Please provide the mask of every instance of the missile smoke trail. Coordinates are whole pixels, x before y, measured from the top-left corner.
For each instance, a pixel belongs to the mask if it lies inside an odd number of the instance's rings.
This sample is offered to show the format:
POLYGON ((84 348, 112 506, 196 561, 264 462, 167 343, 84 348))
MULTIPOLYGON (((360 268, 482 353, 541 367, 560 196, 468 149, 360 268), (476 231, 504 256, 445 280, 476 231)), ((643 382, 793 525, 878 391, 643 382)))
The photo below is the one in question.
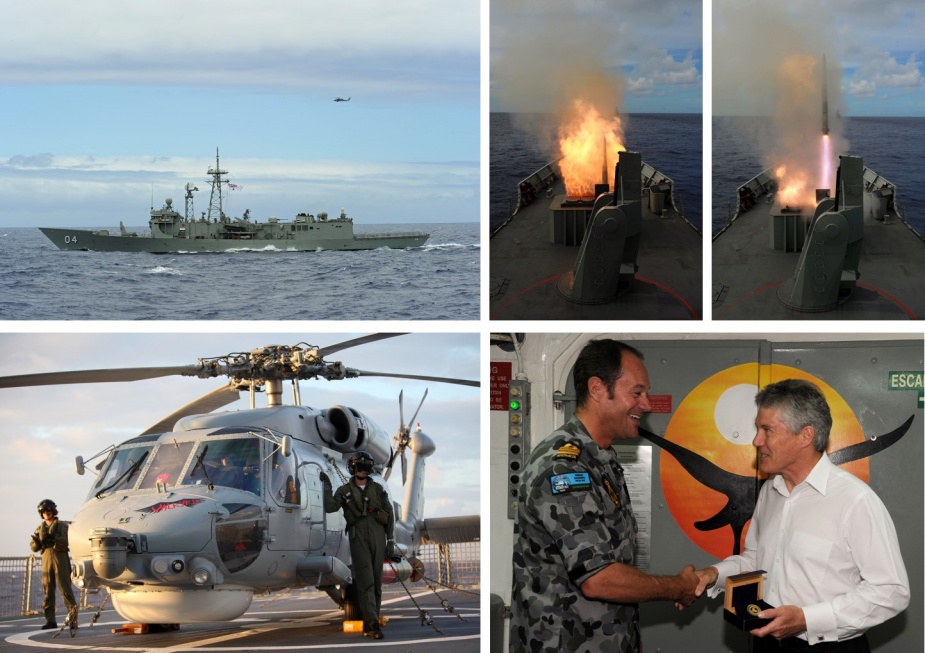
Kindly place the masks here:
POLYGON ((759 116, 764 121, 739 121, 744 146, 759 153, 765 166, 779 171, 781 190, 787 185, 795 194, 792 200, 804 204, 815 202, 815 189, 829 187, 834 155, 848 151, 841 121, 837 117, 842 106, 840 83, 827 83, 825 79, 840 80, 841 70, 831 53, 837 52, 836 43, 830 42, 832 32, 823 28, 833 22, 832 8, 786 0, 776 3, 757 2, 753 0, 714 0, 714 91, 713 110, 716 115, 759 116), (822 132, 829 137, 820 142, 820 107, 823 111, 822 132))

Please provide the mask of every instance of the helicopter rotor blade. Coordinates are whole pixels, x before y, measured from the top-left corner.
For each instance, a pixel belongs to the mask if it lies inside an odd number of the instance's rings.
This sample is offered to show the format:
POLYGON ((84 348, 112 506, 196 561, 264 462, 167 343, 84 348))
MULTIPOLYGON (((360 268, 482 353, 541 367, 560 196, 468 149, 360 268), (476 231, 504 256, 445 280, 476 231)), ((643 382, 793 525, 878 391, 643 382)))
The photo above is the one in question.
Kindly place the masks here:
POLYGON ((462 385, 473 387, 480 387, 480 382, 476 380, 460 379, 453 378, 395 373, 368 371, 347 368, 346 372, 348 378, 367 377, 371 377, 375 376, 419 380, 462 385))
POLYGON ((407 479, 407 461, 405 453, 406 449, 402 447, 401 456, 402 482, 403 487, 406 483, 407 479))
POLYGON ((200 367, 195 365, 188 366, 157 367, 114 369, 84 370, 31 374, 0 377, 0 388, 25 387, 49 385, 56 385, 90 383, 125 382, 151 379, 169 376, 198 376, 200 372, 200 367))
POLYGON ((317 349, 318 354, 323 358, 331 354, 353 347, 368 343, 400 336, 406 333, 379 333, 360 337, 338 343, 317 349))
POLYGON ((427 396, 429 389, 425 389, 424 394, 414 414, 409 422, 409 431, 411 426, 415 421, 418 414, 427 396))
POLYGON ((139 435, 145 435, 170 431, 179 419, 192 415, 209 413, 233 402, 239 399, 240 393, 233 384, 229 383, 206 394, 163 418, 139 435))
POLYGON ((384 474, 384 480, 388 481, 392 470, 395 459, 402 448, 402 442, 405 436, 405 426, 403 414, 403 390, 401 390, 399 396, 400 427, 398 432, 393 438, 396 444, 395 448, 391 450, 389 460, 386 466, 386 470, 384 474))
POLYGON ((394 452, 393 452, 385 469, 383 476, 384 480, 388 481, 391 473, 392 467, 392 463, 394 459, 394 452))

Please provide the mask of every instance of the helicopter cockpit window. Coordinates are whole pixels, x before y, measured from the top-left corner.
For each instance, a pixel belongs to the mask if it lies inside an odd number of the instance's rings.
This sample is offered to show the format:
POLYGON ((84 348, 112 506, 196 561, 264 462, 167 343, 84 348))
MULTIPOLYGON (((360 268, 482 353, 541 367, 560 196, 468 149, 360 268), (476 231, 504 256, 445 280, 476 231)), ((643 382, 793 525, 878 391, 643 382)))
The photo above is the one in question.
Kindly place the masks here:
POLYGON ((271 466, 272 474, 270 484, 270 489, 277 503, 301 505, 301 485, 296 474, 296 458, 294 454, 288 457, 283 456, 280 448, 276 448, 271 458, 271 466))
POLYGON ((153 459, 139 485, 139 489, 149 489, 154 488, 159 484, 169 487, 173 487, 179 484, 180 475, 192 449, 193 442, 179 442, 171 441, 162 443, 156 449, 153 459))
POLYGON ((124 448, 116 450, 111 453, 104 472, 100 474, 98 480, 93 486, 90 494, 94 495, 103 491, 108 492, 115 492, 133 487, 138 478, 145 461, 149 456, 154 446, 124 448))
POLYGON ((210 484, 243 490, 260 495, 260 473, 261 469, 260 442, 256 437, 214 440, 201 443, 194 455, 194 460, 183 483, 189 485, 205 485, 210 484))

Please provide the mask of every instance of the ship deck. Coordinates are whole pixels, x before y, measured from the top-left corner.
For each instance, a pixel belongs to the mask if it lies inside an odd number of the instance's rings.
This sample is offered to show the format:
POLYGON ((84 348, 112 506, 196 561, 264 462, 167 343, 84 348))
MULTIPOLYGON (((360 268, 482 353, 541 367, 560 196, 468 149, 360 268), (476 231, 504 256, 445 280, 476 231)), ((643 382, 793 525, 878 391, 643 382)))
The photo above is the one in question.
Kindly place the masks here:
POLYGON ((860 274, 856 288, 847 301, 828 311, 806 312, 786 307, 778 297, 778 287, 794 275, 801 252, 786 252, 770 248, 771 212, 774 204, 773 191, 758 197, 756 205, 746 211, 740 211, 724 230, 714 237, 712 248, 712 315, 715 320, 906 320, 925 318, 925 241, 891 209, 883 222, 876 220, 865 210, 862 252, 858 268, 860 274))
POLYGON ((92 612, 81 612, 75 638, 66 629, 54 639, 57 630, 39 630, 44 620, 41 616, 0 620, 0 652, 32 650, 83 651, 243 651, 274 651, 333 650, 362 648, 396 652, 441 650, 446 653, 476 652, 480 647, 480 614, 478 598, 442 589, 439 597, 429 590, 412 590, 416 602, 426 611, 441 634, 428 625, 422 626, 418 610, 402 588, 384 587, 381 614, 390 620, 383 630, 385 638, 380 640, 365 639, 361 633, 343 633, 343 613, 322 592, 302 591, 256 598, 248 612, 231 622, 182 625, 178 630, 158 633, 136 634, 111 633, 113 629, 122 627, 125 623, 112 609, 104 610, 96 624, 90 627, 92 612), (440 598, 445 598, 464 621, 440 607, 440 598))
POLYGON ((703 302, 702 271, 702 235, 671 207, 662 215, 653 214, 643 196, 643 220, 637 272, 631 288, 613 302, 593 305, 574 303, 561 296, 555 288, 559 278, 573 269, 580 247, 550 243, 550 207, 555 197, 565 195, 560 174, 556 174, 553 183, 539 194, 532 204, 520 208, 490 239, 490 318, 495 320, 522 319, 563 320, 668 320, 701 319, 703 302))

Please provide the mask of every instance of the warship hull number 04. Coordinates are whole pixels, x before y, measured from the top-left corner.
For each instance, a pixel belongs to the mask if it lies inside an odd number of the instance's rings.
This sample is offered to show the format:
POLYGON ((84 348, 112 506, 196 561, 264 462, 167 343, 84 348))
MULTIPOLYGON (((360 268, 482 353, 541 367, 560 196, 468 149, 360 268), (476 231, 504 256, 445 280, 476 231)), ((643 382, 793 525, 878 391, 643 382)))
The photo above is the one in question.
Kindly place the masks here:
POLYGON ((193 208, 193 192, 199 190, 192 184, 186 184, 186 206, 183 215, 174 209, 172 199, 167 198, 162 209, 151 209, 149 222, 150 236, 127 231, 120 221, 120 234, 112 234, 107 230, 92 230, 49 228, 39 228, 60 250, 169 253, 174 252, 217 252, 245 249, 277 249, 285 251, 346 250, 365 250, 385 247, 399 249, 421 246, 430 235, 418 231, 383 234, 354 234, 352 219, 342 210, 339 217, 328 219, 326 212, 315 215, 300 213, 290 222, 271 217, 265 222, 251 221, 248 209, 242 218, 229 218, 222 210, 222 185, 231 183, 223 177, 229 173, 221 169, 217 149, 215 167, 208 170, 212 187, 208 213, 196 220, 193 208))

